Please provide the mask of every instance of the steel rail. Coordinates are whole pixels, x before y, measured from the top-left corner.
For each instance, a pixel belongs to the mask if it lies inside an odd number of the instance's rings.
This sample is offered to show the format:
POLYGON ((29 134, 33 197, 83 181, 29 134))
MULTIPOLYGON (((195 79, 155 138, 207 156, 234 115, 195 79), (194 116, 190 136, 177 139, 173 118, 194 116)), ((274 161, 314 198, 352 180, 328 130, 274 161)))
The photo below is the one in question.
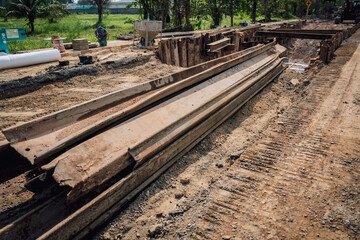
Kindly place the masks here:
MULTIPOLYGON (((128 149, 138 142, 147 139, 162 128, 175 122, 180 118, 188 116, 195 109, 202 106, 207 100, 212 98, 218 93, 227 88, 267 62, 276 55, 265 52, 260 55, 236 59, 230 60, 226 66, 222 65, 206 74, 215 74, 220 73, 223 68, 237 65, 242 70, 234 74, 234 77, 217 77, 216 79, 202 82, 195 86, 185 91, 180 93, 133 118, 126 121, 91 138, 69 150, 52 161, 56 164, 53 175, 54 179, 62 186, 70 186, 72 189, 68 196, 68 201, 74 201, 80 196, 85 194, 98 185, 106 181, 119 172, 137 162, 131 156, 128 149)), ((176 86, 176 91, 193 85, 184 81, 182 85, 176 86)), ((196 77, 190 81, 196 80, 196 77)))
POLYGON ((250 87, 246 93, 233 100, 215 114, 180 138, 163 151, 159 153, 141 167, 137 169, 127 177, 121 180, 67 218, 62 221, 47 232, 42 235, 39 239, 57 239, 61 238, 68 239, 81 239, 98 226, 102 224, 121 208, 137 194, 169 168, 173 163, 187 152, 212 131, 232 115, 244 104, 264 87, 282 71, 282 65, 277 65, 274 69, 265 76, 260 76, 263 78, 258 79, 257 84, 250 87))
POLYGON ((339 30, 331 29, 270 29, 265 31, 276 32, 287 32, 304 33, 315 33, 322 34, 335 34, 341 32, 345 32, 348 30, 344 29, 339 30))
POLYGON ((146 83, 142 84, 126 90, 117 91, 75 106, 65 110, 4 130, 3 132, 15 150, 30 161, 31 164, 40 164, 43 160, 103 128, 127 116, 148 106, 152 103, 166 96, 171 91, 166 90, 157 95, 134 104, 130 107, 125 108, 119 113, 118 105, 111 106, 112 103, 117 102, 124 103, 128 98, 143 94, 155 89, 179 82, 189 78, 195 78, 199 81, 208 76, 211 69, 217 69, 216 65, 225 63, 230 60, 242 57, 246 58, 250 56, 259 49, 264 49, 270 47, 260 45, 252 48, 207 62, 193 67, 178 73, 146 83), (100 109, 100 113, 96 112, 100 109), (42 144, 46 141, 46 145, 42 144), (90 113, 96 113, 95 115, 90 113))
POLYGON ((169 126, 165 126, 149 138, 136 144, 133 147, 129 148, 129 152, 136 162, 135 168, 144 163, 148 159, 174 141, 190 129, 199 124, 214 113, 226 103, 225 99, 231 99, 240 94, 240 92, 236 92, 237 88, 244 85, 253 84, 250 80, 273 63, 277 59, 270 59, 270 60, 261 67, 250 73, 242 79, 232 85, 204 103, 204 105, 196 109, 185 117, 180 119, 169 126))
POLYGON ((292 38, 311 39, 317 39, 321 40, 326 39, 330 39, 334 36, 333 34, 311 33, 304 33, 295 31, 291 32, 275 31, 257 31, 256 34, 258 36, 272 37, 283 38, 292 38))
POLYGON ((149 159, 146 161, 127 176, 117 182, 84 205, 73 212, 66 212, 66 204, 63 198, 59 196, 58 207, 53 206, 52 201, 56 200, 57 196, 10 224, 0 230, 0 237, 5 239, 24 238, 54 239, 62 239, 81 238, 108 219, 126 203, 130 200, 150 183, 158 177, 178 159, 193 147, 207 135, 234 113, 244 104, 263 88, 283 70, 280 60, 275 58, 274 60, 266 61, 265 65, 257 69, 253 69, 254 73, 243 76, 247 81, 236 82, 214 97, 212 101, 208 101, 209 104, 213 102, 213 107, 205 106, 205 110, 200 112, 190 119, 190 122, 182 131, 172 135, 172 140, 167 142, 165 147, 160 148, 153 153, 147 156, 149 159), (49 215, 51 221, 47 222, 49 215), (57 218, 57 214, 62 215, 57 218), (38 222, 38 217, 42 220, 38 222), (60 212, 64 209, 64 213, 60 212), (50 211, 48 215, 46 211, 50 211))

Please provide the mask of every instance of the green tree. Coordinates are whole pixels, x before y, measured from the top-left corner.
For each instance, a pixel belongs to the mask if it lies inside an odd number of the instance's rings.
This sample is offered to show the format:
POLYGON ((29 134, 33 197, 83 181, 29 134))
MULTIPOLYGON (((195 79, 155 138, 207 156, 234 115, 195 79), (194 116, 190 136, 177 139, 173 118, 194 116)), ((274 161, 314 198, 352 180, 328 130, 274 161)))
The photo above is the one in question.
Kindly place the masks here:
POLYGON ((50 23, 56 22, 55 21, 56 19, 60 19, 69 14, 70 13, 66 10, 66 6, 65 5, 60 3, 61 2, 51 0, 48 4, 44 5, 41 10, 39 15, 40 17, 48 19, 50 23))
POLYGON ((18 0, 10 6, 11 10, 7 15, 12 15, 18 17, 25 17, 28 21, 27 25, 29 25, 30 29, 30 33, 34 33, 34 25, 35 19, 40 18, 47 18, 52 19, 64 17, 66 13, 65 7, 59 3, 52 0, 18 0))
POLYGON ((230 16, 231 22, 231 27, 233 27, 234 23, 234 15, 239 13, 239 12, 241 9, 241 0, 227 0, 223 3, 227 6, 225 7, 227 15, 230 16))
POLYGON ((134 6, 139 6, 140 8, 140 12, 143 16, 144 19, 148 18, 148 17, 153 20, 160 20, 163 22, 163 26, 165 26, 165 24, 170 22, 169 20, 170 16, 169 15, 170 5, 170 1, 166 0, 138 0, 131 4, 134 6))
POLYGON ((103 12, 104 8, 105 8, 110 4, 110 0, 88 0, 91 5, 97 6, 98 16, 98 23, 102 23, 103 16, 103 12))
POLYGON ((184 7, 183 0, 174 0, 173 3, 172 9, 173 15, 173 22, 175 26, 182 26, 182 22, 184 15, 184 7))
POLYGON ((221 21, 226 9, 226 1, 224 0, 206 0, 208 11, 209 14, 213 21, 214 26, 219 26, 221 23, 221 21))
POLYGON ((28 21, 28 25, 30 26, 31 32, 32 34, 34 31, 34 22, 36 18, 38 18, 41 13, 42 15, 42 7, 46 4, 46 0, 17 0, 17 2, 13 4, 15 5, 13 10, 8 13, 19 17, 25 17, 28 21))
POLYGON ((258 0, 253 0, 252 3, 252 22, 254 23, 256 22, 257 8, 258 0))
POLYGON ((2 7, 1 5, 0 10, 0 18, 1 16, 4 20, 4 22, 7 22, 8 20, 8 11, 6 7, 2 7))

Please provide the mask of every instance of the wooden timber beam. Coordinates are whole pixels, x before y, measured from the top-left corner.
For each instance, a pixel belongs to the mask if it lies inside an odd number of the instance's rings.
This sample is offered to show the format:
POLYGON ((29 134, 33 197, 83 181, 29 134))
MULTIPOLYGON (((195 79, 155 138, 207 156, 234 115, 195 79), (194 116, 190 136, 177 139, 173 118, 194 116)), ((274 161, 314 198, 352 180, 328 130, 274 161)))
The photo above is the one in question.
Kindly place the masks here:
POLYGON ((230 43, 230 38, 225 38, 208 44, 206 45, 209 47, 210 51, 214 51, 220 49, 224 47, 230 43))

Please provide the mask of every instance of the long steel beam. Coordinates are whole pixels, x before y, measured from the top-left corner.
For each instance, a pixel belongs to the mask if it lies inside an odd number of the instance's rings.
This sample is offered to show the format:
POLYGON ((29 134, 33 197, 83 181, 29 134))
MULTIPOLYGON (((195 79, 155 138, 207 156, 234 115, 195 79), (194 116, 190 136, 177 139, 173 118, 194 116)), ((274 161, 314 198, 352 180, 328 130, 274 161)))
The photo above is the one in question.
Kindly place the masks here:
POLYGON ((48 157, 56 153, 104 127, 134 112, 146 107, 153 102, 147 101, 139 101, 136 97, 166 86, 170 85, 203 72, 207 71, 217 65, 239 57, 247 55, 263 46, 261 45, 251 48, 201 64, 171 75, 138 85, 129 89, 117 91, 75 106, 31 121, 24 124, 20 124, 2 131, 15 150, 30 161, 31 164, 38 164, 48 157), (138 101, 135 105, 133 100, 138 101), (127 106, 132 105, 131 109, 127 106), (121 110, 122 114, 117 113, 121 110))
MULTIPOLYGON (((140 142, 144 141, 152 136, 160 129, 170 126, 179 119, 186 117, 194 110, 203 106, 204 102, 213 98, 216 94, 229 87, 270 60, 276 56, 265 54, 259 50, 255 53, 229 61, 226 65, 221 65, 206 74, 207 78, 233 66, 243 63, 237 67, 239 71, 231 77, 219 76, 212 80, 205 81, 186 91, 181 93, 135 117, 124 122, 76 146, 53 160, 56 164, 53 176, 57 182, 63 186, 68 186, 74 189, 69 194, 69 199, 73 200, 86 193, 96 186, 106 181, 135 162, 129 154, 128 149, 140 142)), ((186 81, 181 85, 179 84, 177 91, 185 88, 191 85, 186 81)), ((263 47, 262 51, 267 50, 263 47)))
MULTIPOLYGON (((235 112, 245 103, 265 86, 282 71, 282 66, 279 58, 269 53, 268 58, 264 54, 256 57, 247 63, 258 63, 257 67, 249 65, 245 62, 236 70, 243 69, 243 73, 225 72, 209 80, 209 84, 203 86, 211 86, 217 82, 222 84, 214 85, 212 89, 216 89, 223 84, 228 84, 214 95, 200 108, 195 109, 189 114, 190 118, 185 117, 168 126, 162 125, 163 129, 154 133, 150 139, 154 143, 161 142, 166 144, 156 145, 158 149, 149 154, 147 150, 153 143, 142 142, 132 149, 134 156, 138 153, 141 158, 147 160, 126 177, 120 180, 96 197, 69 215, 64 209, 70 210, 60 201, 55 201, 59 205, 53 205, 55 197, 47 203, 0 230, 0 238, 12 239, 20 236, 35 237, 41 239, 77 239, 83 237, 90 231, 108 219, 127 202, 148 185, 152 181, 158 177, 178 159, 235 112), (41 225, 37 224, 36 218, 41 218, 41 225), (57 213, 63 217, 57 218, 57 213), (183 128, 179 133, 178 127, 183 128), (158 134, 163 136, 157 139, 158 134), (225 77, 226 81, 220 81, 225 77), (249 70, 246 74, 245 68, 249 70)), ((170 100, 163 106, 166 106, 177 100, 170 100)), ((194 89, 194 93, 203 88, 197 85, 198 89, 194 89)), ((91 164, 98 164, 94 160, 91 164)), ((278 53, 280 55, 282 50, 280 49, 278 53)), ((135 120, 141 116, 135 116, 135 120)), ((77 167, 83 167, 80 163, 77 167)), ((191 96, 186 94, 182 96, 191 96)))
POLYGON ((321 39, 319 40, 327 39, 331 39, 333 36, 333 34, 325 34, 319 33, 321 34, 313 33, 305 33, 293 31, 293 32, 273 31, 257 31, 255 35, 268 37, 285 38, 292 38, 311 39, 321 39))
POLYGON ((256 83, 230 102, 215 114, 176 141, 163 151, 156 155, 143 166, 132 173, 126 178, 121 180, 90 202, 52 228, 38 239, 40 240, 64 238, 65 239, 82 239, 88 233, 107 220, 122 207, 132 198, 169 168, 174 162, 182 156, 223 122, 231 116, 244 104, 264 87, 283 70, 278 61, 273 67, 271 71, 267 71, 266 76, 262 75, 258 77, 256 83))
POLYGON ((301 33, 307 33, 324 34, 335 34, 337 33, 346 31, 346 29, 341 30, 329 29, 271 29, 266 31, 275 32, 284 32, 301 33))

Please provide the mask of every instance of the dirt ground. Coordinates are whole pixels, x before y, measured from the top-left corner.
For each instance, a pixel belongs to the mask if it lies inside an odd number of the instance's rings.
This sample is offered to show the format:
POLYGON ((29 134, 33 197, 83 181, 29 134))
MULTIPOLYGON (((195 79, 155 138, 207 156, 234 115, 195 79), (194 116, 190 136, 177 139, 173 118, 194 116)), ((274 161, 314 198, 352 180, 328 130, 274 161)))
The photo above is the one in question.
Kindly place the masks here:
MULTIPOLYGON (((92 236, 92 239, 301 239, 359 239, 360 223, 360 192, 359 188, 360 142, 360 87, 359 70, 360 48, 358 42, 344 42, 329 65, 316 64, 302 74, 288 69, 224 123, 176 163, 164 174, 147 188, 132 202, 92 236)), ((107 93, 180 70, 176 67, 163 64, 149 53, 120 49, 112 59, 150 54, 150 60, 137 64, 132 64, 96 75, 83 75, 43 85, 38 89, 20 96, 0 100, 0 129, 56 111, 107 93)), ((22 175, 0 185, 0 210, 3 212, 30 199, 34 195, 22 187, 26 179, 22 175)), ((308 52, 301 50, 303 43, 299 42, 289 46, 297 60, 306 63, 309 56, 316 56, 316 46, 308 52)), ((12 70, 7 79, 0 77, 0 82, 43 73, 52 65, 18 73, 12 70)), ((351 38, 360 40, 360 30, 351 38)), ((76 57, 70 58, 71 64, 76 65, 76 57)), ((305 41, 308 46, 314 46, 311 42, 305 41)), ((102 55, 109 54, 107 49, 102 55)))
MULTIPOLYGON (((287 70, 273 83, 253 99, 236 114, 181 159, 166 173, 144 191, 124 210, 92 238, 97 239, 278 239, 359 239, 360 221, 359 161, 360 125, 360 97, 359 60, 360 52, 359 43, 344 43, 336 52, 336 56, 328 66, 316 67, 302 74, 287 70), (297 78, 298 83, 294 85, 289 82, 297 78)), ((351 38, 360 39, 360 30, 351 38)))
MULTIPOLYGON (((297 39, 286 39, 283 45, 289 49, 288 54, 289 62, 308 65, 310 62, 311 58, 315 58, 319 55, 320 49, 320 44, 321 40, 297 39)), ((351 25, 336 24, 332 21, 316 20, 309 20, 307 24, 301 28, 304 29, 322 29, 320 30, 336 29, 340 30, 348 27, 351 25)))

